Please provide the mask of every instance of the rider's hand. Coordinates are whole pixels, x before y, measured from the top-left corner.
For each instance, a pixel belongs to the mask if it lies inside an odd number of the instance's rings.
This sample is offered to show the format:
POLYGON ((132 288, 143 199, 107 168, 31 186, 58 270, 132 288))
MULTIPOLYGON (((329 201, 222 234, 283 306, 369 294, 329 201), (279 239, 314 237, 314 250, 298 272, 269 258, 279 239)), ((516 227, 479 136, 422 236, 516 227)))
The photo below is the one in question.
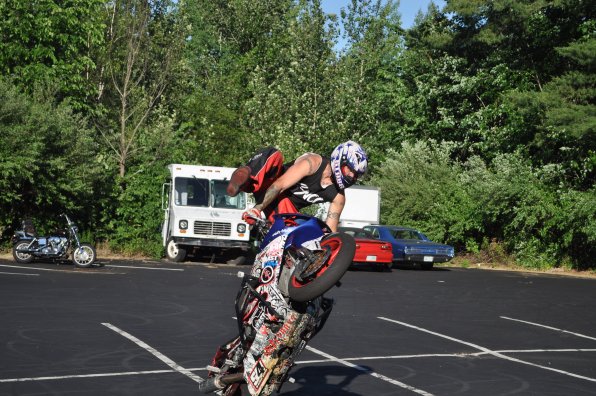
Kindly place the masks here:
POLYGON ((246 222, 251 225, 254 225, 256 222, 254 218, 263 218, 263 215, 261 211, 257 207, 253 207, 242 214, 242 219, 246 222))

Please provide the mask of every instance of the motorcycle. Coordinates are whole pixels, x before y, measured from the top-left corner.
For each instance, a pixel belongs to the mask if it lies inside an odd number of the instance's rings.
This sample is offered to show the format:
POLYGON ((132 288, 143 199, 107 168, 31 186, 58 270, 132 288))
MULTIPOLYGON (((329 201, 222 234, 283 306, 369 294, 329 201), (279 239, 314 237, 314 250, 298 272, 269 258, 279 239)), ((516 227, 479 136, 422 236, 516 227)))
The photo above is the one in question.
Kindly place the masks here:
POLYGON ((93 245, 81 242, 78 233, 78 228, 65 213, 59 216, 66 218, 67 226, 67 230, 60 230, 49 236, 38 236, 31 220, 23 220, 21 229, 16 231, 12 238, 13 245, 12 252, 15 261, 22 264, 31 263, 35 258, 56 259, 66 259, 71 253, 73 263, 78 267, 86 268, 91 266, 95 262, 96 256, 96 251, 93 245))
POLYGON ((242 280, 235 302, 236 315, 239 335, 218 348, 208 368, 208 378, 198 385, 202 393, 216 392, 222 396, 238 396, 242 394, 242 385, 246 384, 247 391, 253 396, 267 396, 275 391, 279 392, 283 384, 290 379, 289 372, 298 356, 305 348, 307 344, 323 327, 333 308, 333 300, 322 295, 337 284, 351 263, 355 253, 355 242, 351 235, 340 233, 332 233, 326 224, 317 218, 300 214, 281 214, 276 216, 273 225, 255 217, 257 239, 262 241, 250 274, 238 273, 242 280))

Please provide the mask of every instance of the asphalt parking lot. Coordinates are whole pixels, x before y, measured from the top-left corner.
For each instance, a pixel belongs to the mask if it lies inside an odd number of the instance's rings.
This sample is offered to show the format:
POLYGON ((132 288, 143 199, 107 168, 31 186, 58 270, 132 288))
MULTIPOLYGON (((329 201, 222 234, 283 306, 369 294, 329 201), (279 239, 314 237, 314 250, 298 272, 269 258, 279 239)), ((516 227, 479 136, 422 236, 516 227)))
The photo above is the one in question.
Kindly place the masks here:
MULTIPOLYGON (((427 271, 395 269, 391 272, 348 271, 341 286, 328 293, 337 302, 325 328, 310 344, 291 373, 296 382, 284 385, 281 395, 341 395, 596 395, 596 279, 565 277, 515 272, 452 268, 427 271)), ((160 261, 101 261, 105 266, 88 269, 76 269, 70 264, 34 263, 20 266, 11 260, 0 260, 0 395, 198 395, 197 387, 217 346, 236 335, 233 302, 239 283, 237 270, 248 271, 248 266, 192 263, 176 264, 160 261)))

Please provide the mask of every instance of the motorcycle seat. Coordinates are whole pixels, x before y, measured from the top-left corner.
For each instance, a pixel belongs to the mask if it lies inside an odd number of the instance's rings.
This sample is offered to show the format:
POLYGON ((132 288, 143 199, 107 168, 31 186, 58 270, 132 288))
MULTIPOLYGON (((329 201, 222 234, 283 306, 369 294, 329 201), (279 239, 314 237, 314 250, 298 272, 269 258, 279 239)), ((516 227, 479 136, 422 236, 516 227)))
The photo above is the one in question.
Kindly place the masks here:
POLYGON ((23 220, 22 224, 22 228, 24 232, 27 236, 36 237, 37 233, 34 225, 32 221, 28 219, 27 220, 23 220))

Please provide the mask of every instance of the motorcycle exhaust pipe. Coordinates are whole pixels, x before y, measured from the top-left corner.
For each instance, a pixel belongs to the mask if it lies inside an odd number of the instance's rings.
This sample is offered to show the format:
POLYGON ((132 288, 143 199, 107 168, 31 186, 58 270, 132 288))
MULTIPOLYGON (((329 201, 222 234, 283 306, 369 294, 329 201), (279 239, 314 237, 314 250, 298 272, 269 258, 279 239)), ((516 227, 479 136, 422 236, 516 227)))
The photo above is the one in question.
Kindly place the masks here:
POLYGON ((243 373, 242 372, 238 373, 223 375, 217 375, 208 379, 204 381, 199 384, 199 391, 204 394, 211 393, 215 391, 224 389, 225 387, 234 383, 243 381, 243 373))

